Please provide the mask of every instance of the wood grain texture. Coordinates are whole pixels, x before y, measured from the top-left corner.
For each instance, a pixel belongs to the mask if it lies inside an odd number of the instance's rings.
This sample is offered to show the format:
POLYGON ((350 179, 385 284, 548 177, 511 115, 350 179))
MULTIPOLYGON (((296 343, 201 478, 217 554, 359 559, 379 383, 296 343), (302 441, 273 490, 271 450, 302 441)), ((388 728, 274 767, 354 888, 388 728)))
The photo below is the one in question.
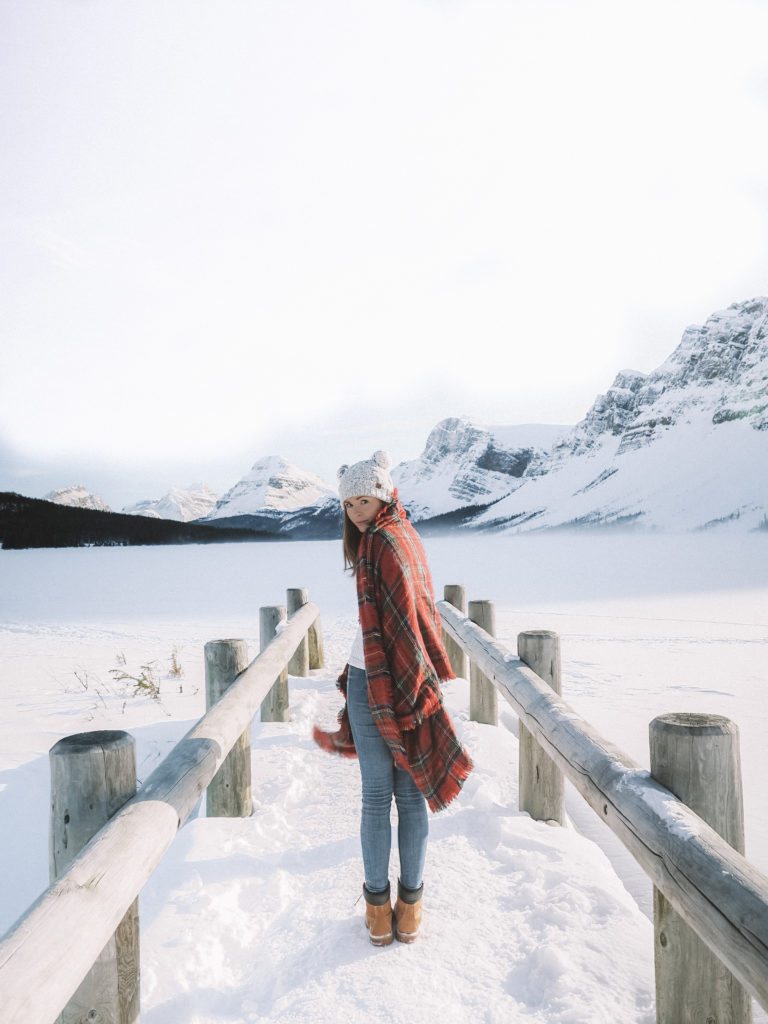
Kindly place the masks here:
MULTIPOLYGON (((290 720, 289 692, 287 667, 284 665, 262 703, 260 716, 261 722, 286 722, 290 720)), ((277 634, 281 625, 287 618, 287 609, 283 606, 268 606, 260 608, 260 646, 263 651, 277 634)))
MULTIPOLYGON (((469 664, 467 656, 461 647, 443 627, 442 631, 443 639, 455 678, 469 679, 469 664)), ((463 614, 467 613, 467 599, 465 586, 460 585, 444 585, 444 599, 463 614)))
MULTIPOLYGON (((498 725, 498 700, 496 690, 473 659, 470 656, 470 720, 485 724, 498 725)), ((478 625, 489 635, 495 635, 495 613, 493 603, 487 600, 473 600, 469 602, 468 619, 478 625)))
POLYGON ((197 722, 149 777, 139 792, 98 831, 57 879, 14 924, 0 944, 0 989, 3 995, 2 1016, 4 1024, 40 1024, 55 1020, 132 904, 237 739, 247 726, 319 611, 312 602, 299 610, 273 642, 252 661, 212 709, 197 722))
MULTIPOLYGON (((250 817, 253 809, 251 785, 251 722, 240 735, 206 789, 206 816, 211 817, 250 817)), ((219 701, 248 663, 247 644, 243 639, 209 641, 204 647, 206 690, 206 706, 209 710, 219 701)))
MULTIPOLYGON (((106 823, 136 793, 135 743, 133 737, 122 731, 99 731, 79 734, 59 740, 49 752, 51 797, 49 840, 49 873, 52 883, 61 876, 84 847, 106 823)), ((88 972, 57 1019, 58 1024, 78 1024, 82 1021, 103 1021, 107 1024, 135 1024, 139 1018, 139 937, 138 900, 134 900, 113 934, 109 936, 88 972)))
MULTIPOLYGON (((287 670, 288 674, 301 677, 309 676, 309 645, 308 636, 305 637, 288 663, 287 670)), ((287 590, 286 599, 287 612, 289 616, 309 601, 307 588, 291 588, 287 590)))
MULTIPOLYGON (((654 719, 649 726, 651 775, 712 826, 739 853, 744 854, 744 818, 738 730, 735 724, 723 716, 674 712, 654 719)), ((750 1024, 752 1017, 749 995, 732 974, 705 945, 659 890, 654 889, 654 945, 657 1024, 690 1024, 710 1020, 723 1024, 750 1024)))
MULTIPOLYGON (((564 777, 562 772, 543 749, 522 721, 519 727, 519 809, 528 813, 536 820, 553 821, 563 826, 565 820, 564 793, 564 777)), ((544 630, 529 630, 519 634, 517 639, 518 655, 523 664, 527 665, 560 696, 561 689, 560 641, 556 633, 544 630)))
POLYGON ((720 837, 717 832, 611 742, 606 740, 522 661, 444 601, 438 605, 445 626, 482 669, 544 749, 597 814, 611 828, 669 902, 760 1004, 768 1009, 768 879, 720 837))
POLYGON ((325 659, 323 637, 321 622, 319 615, 308 629, 309 669, 317 669, 325 667, 325 659))

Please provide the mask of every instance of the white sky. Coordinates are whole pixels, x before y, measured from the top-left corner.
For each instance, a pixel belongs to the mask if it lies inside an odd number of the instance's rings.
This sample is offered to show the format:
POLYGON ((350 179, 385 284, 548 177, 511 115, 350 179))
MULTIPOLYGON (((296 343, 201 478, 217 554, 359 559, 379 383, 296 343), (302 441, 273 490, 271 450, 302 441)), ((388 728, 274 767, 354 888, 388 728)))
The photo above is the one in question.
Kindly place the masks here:
POLYGON ((336 467, 385 446, 397 461, 418 455, 432 426, 444 416, 466 414, 490 423, 575 423, 623 367, 651 371, 674 349, 685 326, 730 303, 768 292, 768 5, 762 3, 593 0, 130 0, 0 0, 0 232, 3 242, 0 390, 0 487, 38 496, 54 487, 82 481, 116 507, 201 478, 223 492, 262 455, 279 454, 334 481, 336 467))

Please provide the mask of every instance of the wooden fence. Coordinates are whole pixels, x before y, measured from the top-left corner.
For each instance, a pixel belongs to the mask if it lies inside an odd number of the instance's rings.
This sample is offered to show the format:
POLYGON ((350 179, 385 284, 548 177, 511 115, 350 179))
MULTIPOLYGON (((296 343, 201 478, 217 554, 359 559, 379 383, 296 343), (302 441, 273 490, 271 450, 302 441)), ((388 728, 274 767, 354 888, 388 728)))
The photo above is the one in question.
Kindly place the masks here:
POLYGON ((56 878, 9 931, 0 944, 0 1010, 4 1024, 79 1024, 92 1021, 102 1024, 136 1024, 139 1018, 138 894, 209 786, 208 815, 251 814, 249 726, 260 707, 263 720, 284 720, 287 713, 285 671, 288 664, 303 674, 323 661, 318 607, 308 601, 305 589, 288 591, 289 618, 285 608, 262 609, 261 653, 248 665, 244 640, 218 640, 205 644, 206 672, 209 710, 178 743, 135 795, 135 773, 131 784, 132 740, 125 733, 83 734, 59 742, 51 751, 52 783, 64 786, 52 794, 51 873, 56 878), (93 822, 75 820, 80 810, 86 817, 101 806, 103 822, 88 831, 93 822))
POLYGON ((517 657, 493 638, 493 605, 487 601, 470 602, 467 616, 464 587, 453 585, 438 606, 455 675, 467 678, 463 659, 469 658, 471 718, 497 725, 496 692, 513 706, 520 720, 519 806, 537 819, 563 823, 565 777, 624 844, 653 883, 657 1018, 659 1024, 746 1024, 752 1019, 748 993, 768 1009, 768 879, 745 859, 737 728, 719 715, 666 714, 650 723, 651 772, 642 769, 617 747, 604 739, 560 697, 560 639, 550 631, 534 630, 519 634, 517 657))
MULTIPOLYGON (((565 777, 622 841, 653 882, 658 1024, 749 1024, 751 1014, 748 992, 768 1009, 768 880, 744 859, 737 730, 718 716, 669 715, 651 722, 651 773, 645 771, 600 735, 560 698, 560 640, 552 631, 534 630, 519 634, 516 657, 494 639, 494 608, 489 600, 466 603, 464 587, 453 585, 438 604, 448 651, 456 676, 470 679, 470 714, 474 721, 498 724, 498 693, 512 705, 520 720, 519 806, 537 819, 563 824, 565 777)), ((261 609, 261 653, 249 664, 244 640, 219 640, 205 644, 207 711, 136 792, 133 741, 126 733, 81 734, 59 742, 52 750, 51 884, 0 942, 0 999, 6 1024, 104 1022, 108 1024, 136 1024, 139 1018, 139 950, 138 893, 207 789, 207 814, 238 816, 251 814, 249 735, 252 718, 260 708, 262 720, 285 721, 288 715, 287 671, 300 676, 324 663, 318 610, 302 588, 288 591, 287 607, 261 609)))

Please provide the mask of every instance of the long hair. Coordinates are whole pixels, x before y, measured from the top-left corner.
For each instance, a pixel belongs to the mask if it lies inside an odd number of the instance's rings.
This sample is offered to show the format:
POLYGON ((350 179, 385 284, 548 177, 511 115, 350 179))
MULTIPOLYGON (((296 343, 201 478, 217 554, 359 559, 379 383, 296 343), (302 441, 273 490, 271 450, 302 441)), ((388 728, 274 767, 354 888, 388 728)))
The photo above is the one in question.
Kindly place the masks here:
MULTIPOLYGON (((349 571, 350 576, 354 574, 356 570, 357 555, 360 545, 362 535, 359 529, 352 521, 342 503, 343 522, 342 529, 342 540, 344 564, 344 569, 349 571)), ((399 497, 395 486, 391 500, 385 503, 385 507, 392 505, 399 497)), ((410 518, 408 511, 404 510, 406 519, 410 518)))
POLYGON ((350 575, 354 575, 357 556, 357 553, 362 535, 359 529, 352 521, 347 513, 346 508, 342 507, 343 515, 342 536, 343 548, 344 570, 348 570, 350 575))

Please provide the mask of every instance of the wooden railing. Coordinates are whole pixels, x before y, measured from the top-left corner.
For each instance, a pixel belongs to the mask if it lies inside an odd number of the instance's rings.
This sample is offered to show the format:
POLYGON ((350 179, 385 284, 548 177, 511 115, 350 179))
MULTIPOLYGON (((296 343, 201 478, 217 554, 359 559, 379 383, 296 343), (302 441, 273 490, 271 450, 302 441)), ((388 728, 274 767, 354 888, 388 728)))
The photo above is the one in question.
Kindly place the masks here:
MULTIPOLYGON (((492 602, 470 601, 468 617, 463 587, 451 586, 438 606, 455 675, 470 679, 470 713, 475 721, 498 724, 497 693, 510 703, 520 718, 520 807, 537 819, 563 824, 564 778, 568 778, 596 813, 624 843, 654 884, 657 1020, 662 1024, 712 1020, 748 1024, 751 1016, 748 992, 768 1009, 768 880, 743 857, 743 823, 736 728, 715 716, 666 716, 651 723, 651 773, 602 737, 560 697, 560 652, 558 635, 541 629, 519 634, 517 656, 496 641, 492 602), (696 780, 678 764, 713 764, 713 773, 696 780), (703 942, 711 963, 694 944, 703 942)), ((250 815, 250 723, 260 708, 262 721, 288 720, 287 671, 300 676, 323 663, 318 609, 301 589, 288 591, 288 606, 261 610, 261 652, 249 665, 243 640, 217 640, 204 645, 208 710, 135 794, 132 739, 124 733, 83 734, 60 741, 52 750, 51 884, 0 942, 0 1003, 6 1024, 43 1024, 97 1019, 114 1024, 136 1024, 139 1017, 139 947, 137 895, 206 790, 208 815, 250 815), (104 825, 87 820, 96 804, 102 805, 104 825), (94 776, 101 772, 102 793, 96 800, 94 776), (68 757, 94 750, 96 758, 68 757)))
POLYGON ((125 780, 133 760, 132 739, 125 733, 81 734, 58 743, 51 751, 52 783, 66 785, 66 792, 52 792, 51 873, 56 879, 11 928, 0 944, 0 1013, 4 1024, 45 1024, 97 1020, 114 1024, 133 1024, 139 1020, 138 894, 208 787, 208 815, 250 815, 250 725, 261 706, 263 720, 286 720, 287 710, 286 666, 303 675, 323 662, 318 606, 307 601, 306 590, 288 591, 288 604, 296 609, 288 619, 284 607, 262 609, 261 653, 248 665, 245 640, 219 640, 205 644, 206 674, 209 710, 180 741, 135 794, 124 802, 136 786, 125 780), (75 819, 72 809, 79 808, 86 814, 102 805, 109 820, 94 832, 73 857, 72 847, 90 824, 75 819), (74 757, 68 769, 64 767, 68 754, 74 757), (106 756, 114 759, 104 768, 106 756))
POLYGON ((743 812, 736 726, 717 715, 666 715, 651 722, 651 773, 641 768, 617 747, 603 738, 560 697, 560 641, 554 632, 535 630, 519 634, 517 656, 492 637, 493 609, 490 601, 471 602, 467 617, 464 589, 454 584, 437 606, 456 676, 468 677, 461 657, 469 659, 471 718, 497 725, 497 715, 489 691, 503 695, 520 719, 520 808, 539 820, 563 822, 564 777, 568 779, 590 806, 626 846, 653 883, 657 1018, 660 1024, 713 1021, 746 1024, 752 1019, 748 993, 768 1009, 768 879, 743 857, 743 812))

